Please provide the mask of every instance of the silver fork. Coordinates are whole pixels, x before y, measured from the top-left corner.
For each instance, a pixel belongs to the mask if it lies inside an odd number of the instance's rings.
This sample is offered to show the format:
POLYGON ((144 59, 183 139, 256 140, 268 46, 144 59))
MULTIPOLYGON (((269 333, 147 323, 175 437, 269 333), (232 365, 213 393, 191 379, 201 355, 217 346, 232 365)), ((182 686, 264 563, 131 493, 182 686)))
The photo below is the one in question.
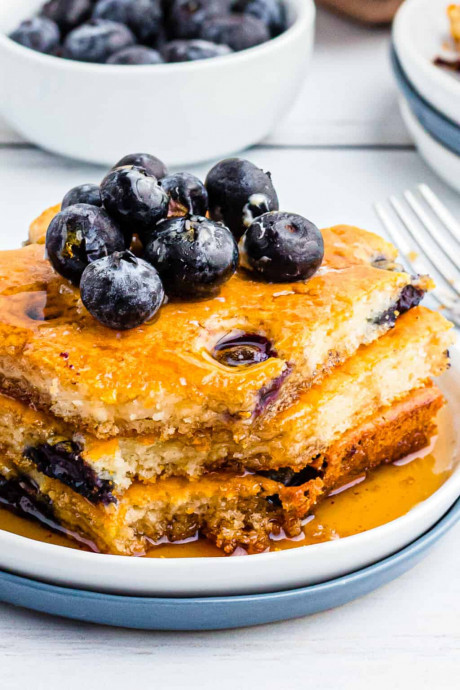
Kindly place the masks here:
POLYGON ((376 203, 374 208, 390 239, 399 251, 403 263, 409 272, 430 274, 436 280, 436 288, 431 294, 437 305, 460 328, 460 224, 427 184, 420 184, 415 191, 405 190, 402 201, 395 196, 390 197, 387 205, 376 203))

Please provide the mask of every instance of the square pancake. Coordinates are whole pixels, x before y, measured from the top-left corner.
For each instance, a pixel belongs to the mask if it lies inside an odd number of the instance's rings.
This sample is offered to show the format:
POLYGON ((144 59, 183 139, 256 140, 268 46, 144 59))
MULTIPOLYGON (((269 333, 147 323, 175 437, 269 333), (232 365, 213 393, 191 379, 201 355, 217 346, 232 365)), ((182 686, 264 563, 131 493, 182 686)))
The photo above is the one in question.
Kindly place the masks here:
POLYGON ((373 343, 361 347, 352 357, 336 368, 320 383, 303 392, 293 405, 268 419, 261 418, 252 424, 242 422, 231 430, 206 429, 191 437, 180 434, 165 440, 160 435, 118 436, 104 441, 79 430, 51 415, 33 409, 21 402, 0 394, 0 450, 14 457, 24 455, 49 477, 59 479, 93 502, 104 501, 111 495, 120 496, 134 481, 153 482, 160 477, 183 476, 195 479, 208 472, 224 467, 231 470, 298 472, 307 466, 320 467, 327 449, 345 433, 382 407, 391 405, 445 370, 448 365, 448 349, 454 337, 451 325, 444 317, 423 307, 417 307, 400 316, 394 328, 373 343))
POLYGON ((382 238, 354 227, 338 226, 324 230, 325 254, 323 265, 309 281, 273 285, 252 280, 240 271, 223 286, 218 297, 198 302, 168 302, 154 321, 121 333, 101 326, 84 308, 77 289, 54 272, 44 256, 44 245, 32 244, 18 250, 0 252, 0 387, 4 392, 33 404, 101 438, 122 434, 157 433, 166 439, 177 432, 189 434, 206 427, 230 428, 242 420, 252 421, 291 404, 302 389, 306 389, 352 355, 360 345, 371 342, 390 329, 402 311, 414 306, 432 285, 428 278, 413 278, 395 265, 396 249, 382 238), (250 365, 229 366, 226 354, 240 338, 265 343, 270 355, 265 361, 250 365))
POLYGON ((184 478, 168 478, 152 484, 133 483, 120 499, 95 504, 57 479, 53 479, 38 471, 34 463, 23 456, 0 458, 0 504, 21 514, 40 520, 48 525, 55 523, 65 527, 70 535, 80 539, 102 552, 129 555, 143 555, 153 543, 168 540, 173 542, 190 538, 199 533, 206 536, 229 554, 239 545, 251 553, 262 552, 270 546, 270 535, 278 535, 282 529, 287 536, 294 537, 300 533, 302 522, 316 504, 332 489, 384 462, 392 462, 427 446, 436 429, 436 414, 444 402, 441 392, 432 384, 414 391, 391 406, 381 409, 345 434, 327 450, 322 466, 308 475, 294 473, 281 482, 262 475, 246 473, 216 472, 191 481, 184 478))

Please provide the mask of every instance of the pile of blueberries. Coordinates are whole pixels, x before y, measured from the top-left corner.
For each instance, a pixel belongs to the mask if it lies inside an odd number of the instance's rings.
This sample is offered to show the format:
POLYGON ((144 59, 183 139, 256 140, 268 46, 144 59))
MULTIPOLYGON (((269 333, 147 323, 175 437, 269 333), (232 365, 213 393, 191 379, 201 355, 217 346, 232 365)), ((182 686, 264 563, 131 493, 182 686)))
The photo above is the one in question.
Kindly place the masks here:
POLYGON ((184 172, 169 174, 164 164, 155 156, 140 153, 125 156, 106 175, 100 185, 85 184, 72 188, 64 197, 61 210, 50 223, 46 237, 47 257, 57 272, 80 288, 81 299, 89 312, 102 324, 113 329, 124 330, 138 326, 152 318, 166 300, 196 300, 215 297, 221 285, 236 272, 238 265, 255 279, 267 282, 288 282, 309 279, 320 266, 324 255, 323 239, 317 227, 300 215, 279 211, 278 197, 269 174, 245 159, 231 158, 217 163, 209 172, 204 183, 194 175, 184 172))
POLYGON ((37 51, 69 59, 87 62, 132 65, 190 61, 215 57, 253 47, 281 34, 287 27, 286 11, 282 0, 49 0, 35 17, 22 22, 9 36, 15 41, 37 51))

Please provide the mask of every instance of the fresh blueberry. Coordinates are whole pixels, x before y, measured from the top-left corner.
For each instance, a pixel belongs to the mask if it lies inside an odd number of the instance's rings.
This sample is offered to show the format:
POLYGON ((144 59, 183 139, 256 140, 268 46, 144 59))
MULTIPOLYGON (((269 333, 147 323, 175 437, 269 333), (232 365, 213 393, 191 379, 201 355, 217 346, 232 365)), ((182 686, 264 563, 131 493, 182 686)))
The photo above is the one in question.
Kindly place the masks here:
POLYGON ((90 314, 106 327, 118 330, 126 330, 137 327, 153 317, 161 306, 164 298, 164 292, 160 277, 155 269, 149 263, 137 257, 129 250, 125 250, 100 259, 88 265, 81 278, 80 291, 82 301, 90 314))
POLYGON ((160 32, 162 27, 162 13, 160 0, 98 0, 93 11, 93 18, 101 19, 105 19, 125 24, 131 29, 141 42, 146 43, 150 43, 156 39, 160 32))
POLYGON ((214 220, 222 222, 231 230, 238 240, 254 218, 266 212, 279 209, 278 198, 269 174, 260 169, 248 160, 233 158, 219 162, 209 171, 205 183, 208 192, 210 216, 214 220))
POLYGON ((91 15, 93 4, 92 0, 49 0, 42 8, 40 14, 55 22, 59 27, 63 34, 67 33, 89 19, 91 15))
POLYGON ((101 184, 101 194, 104 205, 108 212, 122 226, 128 245, 133 233, 138 233, 144 243, 154 234, 156 224, 167 216, 170 199, 155 177, 147 175, 143 168, 131 166, 119 168, 108 173, 101 184))
POLYGON ((255 219, 240 240, 240 248, 241 266, 255 273, 266 282, 291 282, 308 279, 316 272, 322 262, 324 254, 324 245, 322 235, 315 225, 300 215, 278 211, 266 213, 255 219))
POLYGON ((46 249, 48 258, 56 271, 76 285, 80 282, 81 275, 88 264, 101 258, 123 249, 125 245, 123 235, 117 224, 113 221, 103 209, 87 204, 77 204, 68 207, 55 216, 48 227, 46 238, 46 249))
POLYGON ((168 295, 183 298, 204 298, 216 294, 218 287, 232 276, 236 269, 238 261, 238 251, 236 243, 230 231, 222 225, 199 216, 169 218, 159 224, 155 236, 146 246, 144 257, 158 270, 168 295))
POLYGON ((232 14, 234 15, 215 16, 210 18, 203 22, 200 33, 201 38, 215 43, 227 45, 235 51, 241 51, 262 44, 270 39, 270 33, 265 23, 261 20, 249 14, 232 14))
POLYGON ((97 0, 92 13, 93 19, 101 19, 108 20, 128 25, 128 19, 129 7, 131 3, 131 0, 97 0))
POLYGON ((166 176, 161 181, 162 188, 166 191, 170 198, 168 216, 181 216, 189 214, 203 216, 207 213, 208 207, 208 195, 204 184, 196 177, 189 173, 181 172, 166 176))
POLYGON ((61 206, 61 210, 63 210, 69 206, 81 203, 88 204, 93 206, 102 207, 102 202, 99 185, 91 184, 83 184, 72 188, 72 189, 67 192, 62 201, 61 206))
POLYGON ((162 49, 162 54, 167 62, 181 62, 205 59, 227 55, 233 52, 228 46, 215 44, 211 42, 198 39, 187 40, 177 39, 166 44, 162 49))
POLYGON ((157 178, 159 180, 160 180, 169 173, 164 163, 159 159, 151 154, 141 153, 136 153, 132 154, 128 154, 121 159, 113 166, 112 170, 122 167, 129 166, 136 166, 144 169, 147 174, 157 178))
POLYGON ((14 41, 26 47, 42 53, 53 54, 59 46, 60 40, 60 33, 59 28, 55 22, 45 17, 37 17, 24 21, 8 36, 14 41))
POLYGON ((135 46, 127 47, 115 53, 108 58, 107 64, 126 65, 150 65, 163 63, 164 61, 160 53, 156 50, 143 46, 137 45, 135 46))
POLYGON ((123 24, 101 19, 93 19, 68 33, 64 43, 64 56, 71 59, 85 62, 104 63, 114 53, 124 48, 135 44, 135 38, 130 29, 123 24))
POLYGON ((172 38, 189 39, 198 38, 200 35, 201 27, 204 21, 211 17, 220 15, 226 12, 229 4, 228 0, 170 0, 168 4, 166 13, 168 33, 172 38))
POLYGON ((281 0, 236 0, 232 7, 233 11, 238 13, 251 15, 263 21, 268 28, 272 37, 276 37, 287 29, 287 18, 285 6, 281 0))

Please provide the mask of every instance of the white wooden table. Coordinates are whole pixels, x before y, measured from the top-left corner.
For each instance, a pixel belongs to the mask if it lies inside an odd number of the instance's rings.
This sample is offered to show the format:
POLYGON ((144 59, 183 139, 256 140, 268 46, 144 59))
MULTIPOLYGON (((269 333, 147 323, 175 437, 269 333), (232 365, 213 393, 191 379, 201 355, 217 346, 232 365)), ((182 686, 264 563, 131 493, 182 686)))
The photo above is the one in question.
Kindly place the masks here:
MULTIPOLYGON (((244 630, 195 634, 134 632, 73 623, 0 604, 0 690, 47 690, 93 688, 149 688, 219 690, 242 688, 279 690, 295 688, 373 690, 452 689, 460 687, 460 525, 444 538, 423 563, 401 578, 370 595, 341 608, 305 619, 244 630)), ((460 198, 429 172, 412 147, 397 112, 395 91, 387 62, 388 32, 363 29, 321 12, 318 21, 318 41, 314 62, 296 106, 265 145, 254 148, 247 156, 271 171, 285 209, 305 214, 320 226, 347 222, 380 231, 371 203, 426 180, 460 216, 460 198)), ((0 229, 2 248, 15 247, 24 238, 28 222, 44 207, 58 201, 71 186, 84 181, 99 181, 102 170, 59 158, 34 149, 0 123, 0 229)))

